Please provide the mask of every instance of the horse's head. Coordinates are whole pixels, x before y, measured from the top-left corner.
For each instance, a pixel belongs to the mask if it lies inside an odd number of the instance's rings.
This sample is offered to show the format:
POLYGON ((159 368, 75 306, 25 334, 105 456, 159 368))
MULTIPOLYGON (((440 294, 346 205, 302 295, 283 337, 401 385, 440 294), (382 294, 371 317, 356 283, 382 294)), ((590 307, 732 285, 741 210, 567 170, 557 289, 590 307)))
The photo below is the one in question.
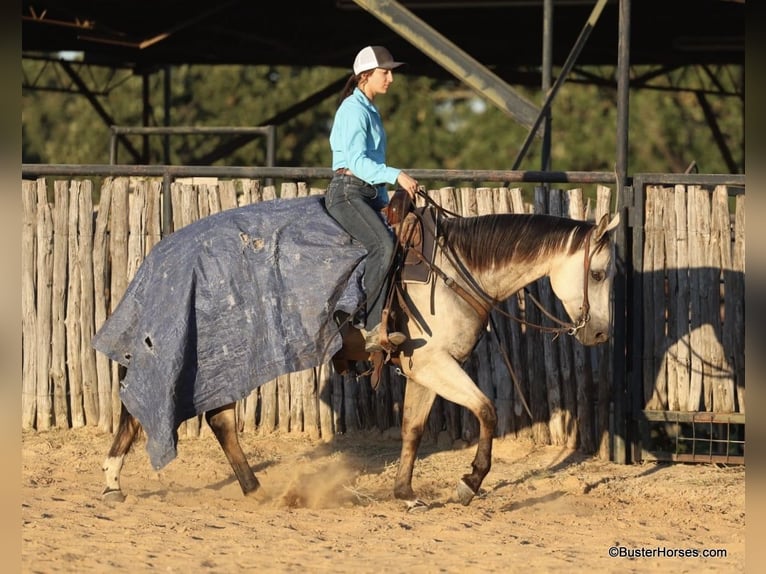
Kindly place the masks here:
POLYGON ((576 329, 575 337, 584 345, 593 345, 606 342, 611 334, 612 324, 612 306, 611 301, 612 285, 615 272, 614 251, 611 233, 619 223, 619 213, 610 220, 604 215, 589 235, 589 240, 578 250, 564 259, 560 265, 554 266, 550 274, 551 286, 573 322, 582 326, 576 329))

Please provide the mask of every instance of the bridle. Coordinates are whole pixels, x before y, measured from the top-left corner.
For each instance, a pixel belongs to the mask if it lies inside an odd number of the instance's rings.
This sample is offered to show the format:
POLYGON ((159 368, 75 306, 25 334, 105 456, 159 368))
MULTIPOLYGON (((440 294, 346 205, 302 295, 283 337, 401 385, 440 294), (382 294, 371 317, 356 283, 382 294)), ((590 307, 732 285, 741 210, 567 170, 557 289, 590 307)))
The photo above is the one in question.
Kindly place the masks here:
MULTIPOLYGON (((538 326, 533 325, 527 322, 525 324, 559 334, 563 332, 572 336, 576 335, 578 331, 585 327, 590 318, 589 287, 589 280, 591 264, 591 260, 595 252, 590 252, 590 243, 594 227, 587 231, 584 241, 583 286, 583 298, 580 310, 580 316, 575 323, 560 320, 546 310, 538 300, 527 290, 526 294, 535 304, 542 313, 547 317, 561 326, 554 328, 538 326)), ((497 309, 499 312, 503 310, 497 309)))
MULTIPOLYGON (((439 247, 457 271, 460 279, 470 287, 470 292, 435 264, 426 260, 418 250, 411 251, 452 289, 471 306, 486 325, 492 311, 523 325, 537 329, 543 332, 554 333, 557 338, 562 332, 574 337, 590 320, 589 283, 591 260, 596 251, 590 251, 590 243, 594 228, 592 226, 587 232, 584 240, 583 285, 583 297, 579 319, 575 322, 561 320, 546 309, 529 290, 525 288, 525 294, 546 317, 558 325, 550 326, 533 323, 508 313, 499 306, 500 302, 488 295, 476 281, 460 259, 455 251, 445 244, 442 236, 437 234, 436 240, 439 247)), ((445 209, 433 201, 427 194, 419 192, 426 200, 431 205, 439 212, 454 217, 462 217, 445 209)))

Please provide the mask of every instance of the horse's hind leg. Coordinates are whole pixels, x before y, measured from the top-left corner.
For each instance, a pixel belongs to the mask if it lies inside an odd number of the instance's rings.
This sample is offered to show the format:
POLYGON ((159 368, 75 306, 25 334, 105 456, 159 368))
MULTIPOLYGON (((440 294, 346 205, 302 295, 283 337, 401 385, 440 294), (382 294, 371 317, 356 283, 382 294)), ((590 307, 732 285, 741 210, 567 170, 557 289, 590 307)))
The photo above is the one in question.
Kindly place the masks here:
POLYGON ((418 448, 422 438, 426 422, 436 395, 433 391, 413 381, 409 381, 405 389, 402 424, 402 449, 394 487, 394 496, 399 499, 414 500, 416 497, 412 488, 412 475, 418 448))
POLYGON ((110 502, 123 502, 125 497, 120 488, 120 474, 126 455, 129 451, 136 437, 140 424, 136 418, 128 412, 123 403, 121 410, 118 428, 107 456, 102 467, 107 485, 102 493, 103 500, 110 502))
POLYGON ((232 403, 205 413, 206 420, 213 431, 235 473, 244 494, 247 495, 257 490, 260 485, 249 465, 238 439, 236 425, 234 403, 232 403))

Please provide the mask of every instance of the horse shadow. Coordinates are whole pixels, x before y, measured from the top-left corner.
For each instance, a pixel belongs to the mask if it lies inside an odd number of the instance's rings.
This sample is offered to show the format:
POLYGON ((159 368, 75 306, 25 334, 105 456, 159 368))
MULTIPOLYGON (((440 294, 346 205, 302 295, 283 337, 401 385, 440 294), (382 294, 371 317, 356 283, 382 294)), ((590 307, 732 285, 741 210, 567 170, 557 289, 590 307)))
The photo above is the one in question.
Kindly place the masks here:
POLYGON ((626 360, 626 422, 619 429, 634 446, 634 457, 640 457, 642 449, 659 453, 715 455, 744 454, 745 370, 745 276, 743 272, 707 266, 638 273, 627 285, 626 360))

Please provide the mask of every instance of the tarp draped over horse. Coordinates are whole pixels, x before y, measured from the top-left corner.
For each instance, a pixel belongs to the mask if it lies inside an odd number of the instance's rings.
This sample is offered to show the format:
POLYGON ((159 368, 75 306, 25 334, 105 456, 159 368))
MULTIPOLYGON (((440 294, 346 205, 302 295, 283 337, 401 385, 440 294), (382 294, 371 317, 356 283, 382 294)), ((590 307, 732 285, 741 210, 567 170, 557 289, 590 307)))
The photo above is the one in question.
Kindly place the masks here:
POLYGON ((176 457, 177 427, 183 420, 245 397, 255 388, 281 374, 307 369, 327 361, 341 346, 341 338, 333 318, 336 312, 352 314, 363 300, 361 281, 365 251, 326 213, 321 196, 271 201, 236 208, 199 220, 166 237, 148 254, 118 306, 92 340, 92 346, 129 369, 119 391, 123 403, 144 427, 148 438, 147 449, 152 465, 158 470, 176 457))
MULTIPOLYGON (((281 373, 306 368, 333 357, 338 349, 348 352, 363 338, 345 322, 341 340, 332 320, 335 312, 353 313, 362 297, 357 273, 363 254, 326 214, 319 199, 307 199, 249 207, 213 216, 178 232, 155 247, 114 314, 96 338, 95 346, 128 367, 123 389, 119 428, 104 464, 105 500, 124 500, 119 478, 124 459, 141 425, 146 428, 151 462, 159 468, 175 456, 175 429, 183 419, 202 411, 227 457, 245 495, 257 492, 260 485, 238 440, 234 405, 257 385, 281 373)), ((602 216, 596 224, 558 217, 525 213, 443 218, 432 232, 437 247, 428 266, 434 270, 431 282, 397 281, 396 327, 409 337, 396 351, 398 364, 407 380, 402 409, 402 446, 393 495, 414 505, 421 504, 412 487, 413 470, 419 444, 436 395, 470 410, 479 422, 478 443, 470 471, 459 479, 456 492, 461 504, 470 504, 490 469, 497 414, 493 402, 461 367, 486 329, 488 312, 530 283, 547 276, 568 317, 554 332, 567 332, 585 346, 607 342, 612 329, 611 290, 616 267, 611 232, 619 226, 620 216, 602 216)))

